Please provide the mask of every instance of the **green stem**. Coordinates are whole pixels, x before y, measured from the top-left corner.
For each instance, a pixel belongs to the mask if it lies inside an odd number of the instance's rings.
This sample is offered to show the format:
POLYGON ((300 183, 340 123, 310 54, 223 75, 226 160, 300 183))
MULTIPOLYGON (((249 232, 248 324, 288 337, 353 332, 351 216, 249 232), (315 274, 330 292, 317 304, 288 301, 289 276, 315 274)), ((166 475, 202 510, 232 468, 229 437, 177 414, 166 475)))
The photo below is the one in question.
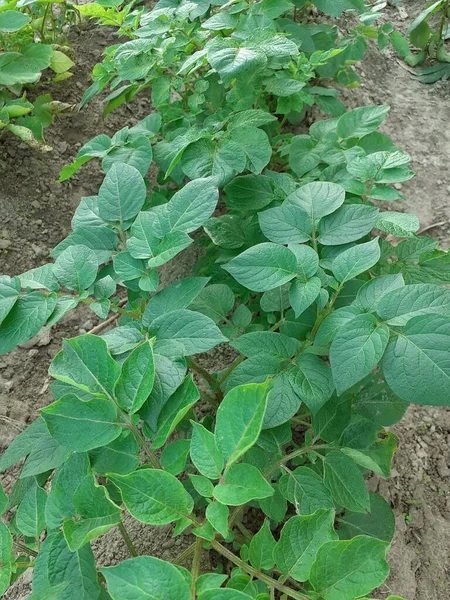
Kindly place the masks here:
POLYGON ((17 548, 19 550, 30 556, 37 557, 38 553, 25 545, 19 542, 15 541, 14 544, 17 548))
POLYGON ((198 374, 209 384, 211 388, 216 388, 217 382, 212 375, 192 358, 188 358, 187 363, 189 368, 190 368, 198 374))
POLYGON ((235 524, 236 526, 242 534, 246 539, 247 541, 252 539, 251 538, 253 537, 249 530, 246 528, 240 519, 236 519, 235 524))
POLYGON ((45 41, 45 37, 44 34, 47 17, 50 6, 50 3, 48 3, 44 11, 43 19, 42 22, 40 32, 41 41, 43 42, 45 41))
POLYGON ((442 42, 444 29, 450 5, 450 0, 446 0, 445 4, 443 8, 443 13, 440 25, 439 32, 439 40, 442 42))
POLYGON ((118 525, 119 530, 132 557, 137 557, 138 553, 135 548, 131 539, 122 521, 120 521, 118 525))
POLYGON ((211 544, 214 549, 219 553, 241 569, 254 577, 261 580, 271 587, 288 596, 297 600, 308 600, 304 595, 281 584, 274 579, 268 576, 247 564, 239 558, 217 541, 213 541, 211 544))
POLYGON ((220 388, 222 385, 228 378, 235 369, 245 360, 245 356, 240 356, 239 358, 235 360, 232 364, 225 372, 219 380, 217 384, 220 388))
POLYGON ((172 562, 172 564, 176 565, 180 565, 181 564, 186 560, 194 553, 196 546, 196 542, 192 544, 186 549, 177 556, 172 562))
POLYGON ((325 319, 331 312, 335 302, 336 302, 337 298, 343 287, 342 282, 335 291, 325 310, 319 315, 313 328, 311 332, 311 337, 314 338, 320 326, 325 319))
POLYGON ((153 468, 158 469, 162 469, 158 459, 148 446, 147 442, 137 427, 130 421, 129 421, 127 426, 131 429, 138 444, 144 452, 149 460, 153 468))
POLYGON ((203 541, 201 538, 197 538, 194 549, 194 554, 191 571, 192 575, 191 594, 192 600, 195 600, 196 596, 196 592, 195 585, 196 587, 196 582, 200 574, 202 554, 203 550, 203 541))

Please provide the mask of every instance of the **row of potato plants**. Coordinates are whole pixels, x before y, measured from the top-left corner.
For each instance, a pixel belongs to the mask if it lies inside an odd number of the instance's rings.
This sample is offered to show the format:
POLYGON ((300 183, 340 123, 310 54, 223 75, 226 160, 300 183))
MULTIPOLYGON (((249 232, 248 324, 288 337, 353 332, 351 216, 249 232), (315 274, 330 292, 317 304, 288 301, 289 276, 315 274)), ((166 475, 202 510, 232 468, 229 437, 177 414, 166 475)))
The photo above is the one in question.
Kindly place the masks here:
MULTIPOLYGON (((52 251, 53 261, 15 277, 0 277, 0 353, 6 353, 57 322, 82 303, 109 323, 111 311, 119 316, 118 326, 98 335, 88 334, 66 340, 50 366, 54 402, 42 409, 40 417, 15 438, 0 460, 1 472, 24 460, 13 488, 0 496, 0 593, 5 592, 27 568, 34 568, 32 600, 147 600, 233 600, 287 598, 302 600, 353 600, 366 597, 388 577, 386 557, 394 531, 394 517, 388 502, 366 488, 366 473, 388 478, 398 439, 387 429, 401 419, 410 403, 447 405, 450 374, 450 259, 435 240, 420 235, 417 217, 392 209, 403 198, 394 185, 411 179, 410 158, 379 130, 388 113, 388 106, 363 106, 315 123, 302 135, 292 128, 315 97, 335 98, 333 89, 318 86, 319 69, 336 69, 335 61, 349 50, 323 39, 328 48, 305 53, 298 29, 326 38, 326 26, 297 22, 306 2, 243 1, 220 2, 163 0, 139 22, 152 35, 127 42, 110 55, 116 85, 129 48, 127 67, 156 69, 148 80, 156 112, 111 137, 96 136, 61 175, 64 180, 90 158, 101 158, 105 176, 96 196, 82 198, 72 221, 72 232, 52 251), (170 562, 139 554, 123 522, 132 518, 151 527, 173 524, 172 536, 186 536, 187 548, 170 562), (90 542, 114 528, 121 532, 131 557, 112 567, 98 568, 90 542), (162 286, 159 278, 167 263, 199 257, 191 275, 162 286), (154 161, 159 176, 145 178, 154 161), (138 47, 147 49, 144 57, 133 54, 138 47), (211 21, 227 25, 211 29, 211 21)), ((359 0, 314 1, 315 7, 361 8, 359 0)))

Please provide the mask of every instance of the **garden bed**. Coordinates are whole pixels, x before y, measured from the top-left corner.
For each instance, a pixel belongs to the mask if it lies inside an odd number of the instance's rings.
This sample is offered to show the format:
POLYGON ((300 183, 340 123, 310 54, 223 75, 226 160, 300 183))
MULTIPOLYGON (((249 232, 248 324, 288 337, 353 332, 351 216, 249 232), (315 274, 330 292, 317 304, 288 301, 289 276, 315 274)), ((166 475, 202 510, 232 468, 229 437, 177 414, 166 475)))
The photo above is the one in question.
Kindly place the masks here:
MULTIPOLYGON (((81 145, 99 133, 111 134, 126 124, 131 125, 148 113, 149 104, 142 95, 130 107, 117 110, 104 121, 101 117, 102 105, 95 99, 88 109, 74 116, 60 117, 45 136, 53 150, 45 155, 30 149, 12 137, 6 138, 0 150, 3 167, 0 192, 0 271, 13 275, 45 263, 50 249, 69 233, 71 216, 81 197, 96 193, 101 179, 100 169, 92 163, 82 169, 81 173, 64 184, 55 183, 60 169, 73 159, 81 145)), ((449 574, 446 570, 446 559, 450 552, 450 496, 449 471, 450 411, 446 409, 411 407, 405 418, 396 428, 400 443, 396 458, 394 476, 387 482, 374 478, 370 485, 390 501, 397 518, 397 527, 391 554, 392 574, 378 595, 380 599, 392 594, 400 594, 408 600, 436 600, 450 597, 449 574)), ((369 53, 361 66, 364 73, 362 89, 345 92, 347 105, 388 104, 392 108, 385 126, 394 142, 411 155, 417 176, 400 188, 405 197, 405 210, 418 214, 423 229, 439 222, 428 233, 439 237, 444 247, 450 246, 450 169, 448 161, 450 108, 448 100, 448 84, 438 84, 432 87, 420 85, 390 51, 369 53)), ((0 422, 0 447, 6 447, 17 432, 35 419, 39 409, 51 401, 46 372, 51 359, 60 347, 62 338, 77 335, 96 325, 92 313, 78 309, 51 331, 48 337, 41 335, 37 341, 0 358, 0 414, 8 419, 0 422)), ((91 68, 99 58, 103 47, 113 42, 112 34, 104 29, 87 29, 73 40, 75 51, 81 58, 75 76, 54 90, 53 94, 59 101, 80 99, 91 68)), ((179 554, 183 547, 184 539, 171 540, 169 528, 148 528, 134 521, 130 533, 139 552, 152 554, 167 560, 179 554)), ((114 530, 96 542, 93 547, 102 565, 114 564, 128 556, 120 535, 114 530)), ((27 574, 5 597, 11 600, 26 598, 30 590, 27 574)), ((166 273, 167 279, 182 276, 189 270, 190 255, 184 253, 185 263, 177 261, 176 273, 166 273)), ((387 17, 401 27, 405 24, 404 13, 392 7, 387 17)), ((401 5, 410 16, 414 15, 420 2, 410 1, 401 5)), ((8 487, 8 475, 3 483, 8 487)))

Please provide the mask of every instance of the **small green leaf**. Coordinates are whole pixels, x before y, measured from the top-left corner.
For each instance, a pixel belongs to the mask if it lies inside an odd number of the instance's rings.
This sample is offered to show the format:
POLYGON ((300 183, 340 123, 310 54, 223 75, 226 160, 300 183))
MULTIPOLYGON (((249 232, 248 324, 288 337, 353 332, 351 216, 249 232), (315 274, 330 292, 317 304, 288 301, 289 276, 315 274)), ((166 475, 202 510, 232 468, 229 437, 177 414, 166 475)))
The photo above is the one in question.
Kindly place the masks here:
POLYGON ((269 526, 269 521, 265 520, 261 528, 254 536, 251 540, 249 548, 249 561, 253 567, 259 570, 269 570, 273 568, 275 562, 273 554, 276 543, 269 526))
POLYGON ((279 206, 259 213, 258 216, 261 229, 264 235, 271 241, 280 244, 302 243, 309 241, 313 226, 311 219, 307 213, 298 206, 290 202, 286 202, 279 206))
POLYGON ((352 138, 360 138, 375 131, 386 117, 390 107, 383 105, 378 106, 370 106, 358 108, 348 111, 340 117, 337 123, 337 128, 336 132, 338 136, 345 139, 352 138))
POLYGON ((191 460, 200 473, 211 479, 218 479, 224 467, 224 460, 218 448, 214 434, 209 431, 199 423, 192 422, 193 431, 190 446, 191 460))
POLYGON ((311 571, 310 581, 316 591, 326 600, 354 600, 354 598, 363 596, 382 584, 389 572, 389 567, 385 559, 389 544, 371 537, 359 536, 349 541, 335 541, 324 544, 319 550, 311 571))
POLYGON ((376 227, 385 233, 399 237, 410 237, 418 231, 420 227, 420 222, 417 216, 412 214, 389 211, 391 212, 383 212, 379 215, 376 223, 376 227))
POLYGON ((108 444, 120 435, 121 427, 117 421, 117 410, 111 402, 103 398, 97 398, 87 401, 83 401, 74 394, 69 394, 43 409, 41 413, 52 436, 63 446, 74 451, 82 452, 108 444))
POLYGON ((298 513, 302 515, 308 515, 313 513, 320 509, 329 509, 333 508, 333 501, 330 493, 319 474, 308 467, 300 467, 292 471, 285 473, 280 480, 280 489, 284 497, 290 502, 295 505, 298 513))
POLYGON ((182 518, 188 518, 193 508, 194 503, 191 497, 186 491, 180 481, 168 472, 154 469, 144 469, 125 476, 114 474, 108 474, 108 478, 121 490, 123 500, 128 510, 133 517, 146 524, 159 525, 167 524, 182 518))
POLYGON ((331 215, 325 217, 320 221, 318 241, 322 244, 331 246, 336 245, 340 245, 356 241, 369 234, 376 225, 379 229, 377 218, 379 211, 377 208, 369 206, 356 204, 343 206, 331 215))
POLYGON ((102 568, 101 572, 106 580, 109 593, 113 600, 191 600, 189 585, 178 569, 173 565, 165 561, 150 556, 140 556, 120 562, 117 566, 102 568))
POLYGON ((306 516, 299 516, 291 517, 283 527, 279 540, 275 547, 273 555, 277 566, 283 574, 301 582, 309 580, 310 572, 318 551, 324 543, 336 540, 338 537, 334 530, 334 521, 335 515, 333 510, 318 510, 313 514, 306 516))
POLYGON ((190 440, 186 439, 179 439, 167 445, 166 445, 160 456, 160 462, 163 469, 175 476, 179 475, 184 470, 189 453, 190 445, 190 440))
POLYGON ((47 499, 47 494, 45 490, 35 483, 26 494, 19 506, 17 511, 16 520, 17 526, 22 533, 26 536, 38 539, 45 527, 45 507, 47 499))
POLYGON ((294 253, 284 246, 266 242, 252 247, 233 259, 223 267, 227 271, 241 284, 251 290, 262 292, 276 288, 293 279, 296 273, 296 266, 297 262, 294 253))
POLYGON ((147 341, 132 351, 123 364, 121 374, 115 386, 115 396, 119 404, 119 406, 131 414, 137 412, 142 406, 150 394, 153 388, 155 373, 153 351, 151 342, 147 341))
POLYGON ((229 511, 228 507, 216 501, 209 504, 206 509, 206 517, 209 522, 216 531, 218 531, 225 539, 228 535, 229 527, 228 528, 229 511))
POLYGON ((289 291, 289 295, 290 303, 294 311, 296 318, 300 316, 317 298, 320 292, 322 285, 321 281, 319 277, 315 277, 304 283, 298 280, 294 281, 289 291))
POLYGON ((344 203, 345 197, 345 189, 339 185, 334 183, 320 182, 313 182, 300 187, 287 198, 287 202, 299 207, 308 214, 313 222, 334 212, 344 203))
POLYGON ((226 460, 228 467, 238 460, 250 447, 254 445, 260 433, 267 404, 268 383, 262 384, 251 384, 235 387, 225 397, 217 410, 215 436, 218 448, 226 460))
POLYGON ((191 304, 209 281, 209 278, 203 277, 187 277, 169 285, 153 296, 148 303, 143 316, 143 326, 148 327, 153 320, 164 314, 175 310, 184 309, 191 305, 191 304))
POLYGON ((341 452, 336 450, 332 450, 326 454, 324 462, 324 482, 326 486, 330 491, 336 504, 337 504, 355 512, 364 512, 370 510, 370 499, 364 478, 360 470, 351 459, 341 452))
POLYGON ((339 538, 343 540, 348 540, 360 535, 366 535, 389 542, 391 541, 394 535, 395 527, 395 518, 391 508, 384 498, 378 494, 370 493, 370 513, 354 513, 347 510, 339 519, 339 528, 338 530, 339 538))
POLYGON ((0 571, 0 594, 3 595, 9 587, 13 566, 15 563, 15 556, 12 550, 12 545, 13 541, 10 533, 6 525, 0 520, 0 564, 1 562, 0 571))
POLYGON ((213 489, 214 487, 210 480, 202 475, 189 474, 189 478, 193 486, 198 493, 199 494, 204 497, 209 498, 213 496, 213 489))
POLYGON ((271 486, 264 478, 257 468, 249 464, 239 463, 231 466, 225 473, 223 483, 221 483, 214 488, 214 496, 220 503, 233 506, 238 506, 246 503, 252 500, 264 498, 273 495, 274 490, 271 486))

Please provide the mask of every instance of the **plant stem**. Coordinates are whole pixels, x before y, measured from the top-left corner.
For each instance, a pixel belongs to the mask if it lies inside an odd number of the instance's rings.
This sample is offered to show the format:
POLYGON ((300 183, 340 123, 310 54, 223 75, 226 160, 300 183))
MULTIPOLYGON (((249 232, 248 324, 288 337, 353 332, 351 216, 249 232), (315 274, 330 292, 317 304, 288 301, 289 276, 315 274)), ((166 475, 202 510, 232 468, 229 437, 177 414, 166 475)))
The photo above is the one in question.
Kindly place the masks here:
POLYGON ((45 37, 44 34, 47 17, 50 6, 50 3, 48 3, 44 11, 43 19, 42 22, 40 32, 41 41, 43 42, 45 41, 45 37))
POLYGON ((214 549, 237 566, 251 575, 263 581, 271 587, 288 596, 297 600, 308 600, 304 595, 281 584, 274 579, 268 576, 247 564, 239 558, 217 541, 214 541, 210 543, 214 549))
POLYGON ((193 359, 189 358, 187 361, 188 366, 194 371, 198 374, 213 388, 217 387, 217 382, 209 372, 200 365, 193 359))
POLYGON ((201 538, 197 538, 195 544, 194 551, 194 555, 191 570, 192 577, 191 592, 191 596, 192 600, 195 600, 196 596, 196 590, 195 588, 197 579, 200 573, 201 563, 203 548, 203 541, 201 538))
POLYGON ((444 29, 450 5, 450 0, 446 0, 445 4, 443 8, 443 13, 440 25, 439 32, 439 41, 442 41, 444 29))
POLYGON ((187 559, 194 553, 196 546, 196 542, 192 544, 186 549, 177 556, 172 562, 172 564, 179 565, 185 561, 187 559))
POLYGON ((245 356, 241 356, 232 363, 232 364, 225 372, 219 380, 217 386, 221 386, 236 368, 245 360, 245 356))
POLYGON ((132 541, 122 521, 120 521, 118 525, 119 530, 125 542, 132 557, 137 557, 138 553, 134 546, 132 541))
POLYGON ((153 468, 158 469, 162 469, 158 459, 148 446, 147 442, 143 436, 138 428, 129 420, 128 426, 132 431, 137 442, 148 458, 153 468))
POLYGON ((14 544, 17 548, 19 550, 31 556, 36 557, 38 556, 38 553, 19 542, 15 541, 14 544))
POLYGON ((240 519, 236 519, 235 524, 236 526, 242 534, 246 539, 247 541, 251 539, 253 537, 251 533, 249 531, 244 525, 240 519))

